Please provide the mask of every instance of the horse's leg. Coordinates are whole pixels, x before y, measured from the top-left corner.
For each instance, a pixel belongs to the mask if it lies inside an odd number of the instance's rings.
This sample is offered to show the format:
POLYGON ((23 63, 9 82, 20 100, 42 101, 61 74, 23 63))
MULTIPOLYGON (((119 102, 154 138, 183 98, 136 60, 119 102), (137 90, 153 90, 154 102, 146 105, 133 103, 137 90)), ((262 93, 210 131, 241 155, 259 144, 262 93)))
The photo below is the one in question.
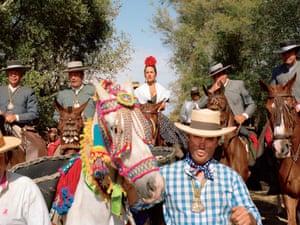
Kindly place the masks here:
POLYGON ((296 218, 296 212, 298 201, 298 199, 294 198, 291 197, 285 194, 284 193, 283 198, 287 214, 288 221, 288 225, 297 225, 296 218))

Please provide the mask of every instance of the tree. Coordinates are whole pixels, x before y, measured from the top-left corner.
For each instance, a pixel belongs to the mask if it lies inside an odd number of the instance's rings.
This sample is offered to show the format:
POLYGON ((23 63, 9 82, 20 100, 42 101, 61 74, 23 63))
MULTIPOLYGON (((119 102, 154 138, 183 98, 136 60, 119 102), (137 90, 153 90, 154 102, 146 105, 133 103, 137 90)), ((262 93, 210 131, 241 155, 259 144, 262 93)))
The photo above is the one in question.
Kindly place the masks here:
POLYGON ((266 117, 264 107, 265 101, 264 94, 260 92, 259 80, 269 81, 271 74, 271 68, 280 63, 280 57, 272 52, 278 48, 278 43, 285 39, 291 39, 299 36, 300 13, 299 6, 296 0, 288 0, 284 1, 276 0, 269 1, 253 0, 238 1, 228 0, 214 0, 210 1, 200 0, 161 0, 161 7, 158 9, 157 14, 153 20, 155 30, 163 34, 162 42, 173 49, 174 55, 171 59, 172 65, 175 65, 179 77, 176 83, 176 93, 181 93, 176 96, 178 100, 176 109, 172 115, 175 121, 183 99, 188 97, 188 91, 191 86, 196 86, 208 85, 211 81, 207 78, 209 65, 215 62, 221 62, 226 65, 231 64, 230 78, 235 79, 243 79, 257 103, 258 107, 255 124, 258 129, 264 124, 266 117), (175 10, 177 17, 172 18, 169 12, 175 10))
MULTIPOLYGON (((13 1, 8 0, 0 2, 0 52, 5 53, 5 57, 0 57, 0 66, 4 66, 7 59, 19 59, 26 65, 31 65, 31 70, 24 79, 23 84, 30 87, 34 88, 40 105, 40 122, 39 127, 44 130, 45 126, 52 126, 53 101, 57 91, 67 86, 66 77, 61 71, 64 69, 67 61, 78 59, 82 60, 93 70, 87 75, 92 75, 96 74, 100 77, 114 79, 118 71, 125 67, 130 58, 131 51, 127 37, 122 33, 117 32, 113 24, 113 20, 117 14, 120 6, 119 2, 115 1, 114 3, 108 0, 52 0, 44 1, 28 0, 24 1, 20 0, 13 1)), ((7 81, 2 78, 2 84, 7 81)), ((90 77, 91 76, 87 76, 87 81, 90 77)))

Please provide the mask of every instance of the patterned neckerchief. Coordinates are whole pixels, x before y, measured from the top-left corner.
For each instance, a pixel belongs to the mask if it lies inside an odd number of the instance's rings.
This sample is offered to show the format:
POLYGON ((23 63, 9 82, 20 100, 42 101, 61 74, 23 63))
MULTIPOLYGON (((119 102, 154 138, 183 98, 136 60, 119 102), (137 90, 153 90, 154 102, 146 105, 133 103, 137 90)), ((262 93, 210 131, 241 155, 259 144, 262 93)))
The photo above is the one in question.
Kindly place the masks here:
POLYGON ((211 159, 208 161, 203 165, 199 165, 194 162, 190 156, 190 154, 188 153, 186 154, 186 158, 185 160, 189 166, 190 166, 195 169, 192 173, 196 176, 197 173, 201 171, 205 172, 204 173, 205 178, 210 179, 208 180, 213 180, 213 174, 209 168, 210 162, 211 164, 212 159, 211 159))

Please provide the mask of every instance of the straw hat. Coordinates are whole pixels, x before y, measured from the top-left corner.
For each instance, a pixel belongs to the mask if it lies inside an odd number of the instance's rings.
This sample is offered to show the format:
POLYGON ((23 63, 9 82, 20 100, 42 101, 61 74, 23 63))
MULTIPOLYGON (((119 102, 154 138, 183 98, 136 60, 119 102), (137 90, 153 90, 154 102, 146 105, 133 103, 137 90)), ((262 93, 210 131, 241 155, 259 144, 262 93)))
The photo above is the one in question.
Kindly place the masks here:
POLYGON ((79 71, 83 71, 88 69, 88 67, 83 66, 83 65, 82 61, 70 61, 67 65, 67 69, 66 69, 62 72, 68 72, 79 71))
POLYGON ((176 122, 175 125, 178 128, 189 134, 196 135, 194 136, 209 137, 217 137, 222 136, 235 130, 237 128, 235 127, 228 127, 222 128, 220 124, 220 113, 221 112, 208 109, 202 109, 198 110, 193 110, 191 116, 191 122, 189 126, 176 122))
POLYGON ((7 66, 6 68, 2 68, 0 71, 17 70, 15 69, 23 70, 24 70, 24 71, 30 67, 22 65, 20 61, 18 60, 11 60, 7 62, 7 66))
POLYGON ((17 138, 18 137, 8 136, 3 136, 1 130, 0 132, 0 153, 3 153, 8 151, 20 145, 21 143, 21 139, 17 138))
POLYGON ((279 50, 275 50, 274 53, 276 53, 281 54, 291 50, 294 49, 298 52, 300 48, 300 45, 297 44, 295 40, 286 40, 288 41, 284 41, 279 44, 280 45, 280 49, 279 50))
POLYGON ((218 63, 210 67, 209 72, 209 77, 210 77, 214 76, 222 71, 223 71, 229 68, 230 67, 232 66, 230 65, 225 66, 224 68, 222 63, 218 63))

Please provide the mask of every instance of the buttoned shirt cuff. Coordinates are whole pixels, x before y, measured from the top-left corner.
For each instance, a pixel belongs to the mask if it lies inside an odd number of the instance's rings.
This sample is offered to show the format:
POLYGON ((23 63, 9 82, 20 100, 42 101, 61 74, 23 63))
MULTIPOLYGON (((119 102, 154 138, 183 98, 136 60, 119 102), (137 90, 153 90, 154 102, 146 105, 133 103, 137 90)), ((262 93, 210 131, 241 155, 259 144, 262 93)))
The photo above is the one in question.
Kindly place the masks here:
POLYGON ((241 114, 246 117, 247 120, 249 117, 250 116, 246 113, 241 114))

